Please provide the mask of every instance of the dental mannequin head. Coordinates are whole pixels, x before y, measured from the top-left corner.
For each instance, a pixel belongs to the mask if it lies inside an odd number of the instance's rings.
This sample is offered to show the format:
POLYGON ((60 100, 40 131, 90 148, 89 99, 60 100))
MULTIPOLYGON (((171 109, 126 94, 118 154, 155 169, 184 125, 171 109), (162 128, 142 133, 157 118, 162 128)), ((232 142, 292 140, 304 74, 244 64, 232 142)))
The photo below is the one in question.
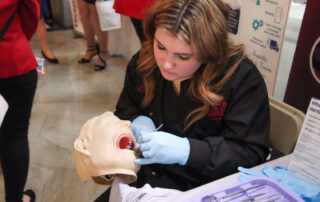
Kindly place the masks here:
POLYGON ((117 117, 111 112, 106 112, 103 114, 87 121, 82 128, 79 136, 74 143, 74 162, 78 173, 81 179, 85 181, 92 176, 98 184, 111 184, 114 175, 118 175, 127 183, 135 182, 137 177, 136 174, 140 167, 133 162, 137 158, 133 149, 135 144, 135 140, 131 130, 131 122, 122 120, 117 117))

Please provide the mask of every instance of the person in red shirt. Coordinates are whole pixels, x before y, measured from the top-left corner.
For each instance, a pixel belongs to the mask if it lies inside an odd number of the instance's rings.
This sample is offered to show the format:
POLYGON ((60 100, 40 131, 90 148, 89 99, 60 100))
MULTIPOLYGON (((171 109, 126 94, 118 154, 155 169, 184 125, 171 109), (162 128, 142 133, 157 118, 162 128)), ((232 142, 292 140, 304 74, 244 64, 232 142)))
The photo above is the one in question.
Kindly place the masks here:
POLYGON ((31 190, 23 191, 26 183, 28 173, 29 161, 28 129, 32 105, 37 83, 38 77, 36 69, 38 65, 29 43, 29 41, 33 35, 36 29, 40 15, 39 5, 41 0, 0 0, 0 11, 1 15, 0 22, 0 30, 2 30, 10 17, 13 16, 13 20, 0 42, 0 93, 8 103, 9 107, 0 129, 0 159, 3 172, 5 188, 5 201, 35 201, 35 193, 31 190))
POLYGON ((114 1, 114 5, 113 7, 117 13, 130 17, 130 19, 133 25, 141 43, 145 41, 146 39, 143 32, 142 19, 143 19, 145 10, 152 6, 157 0, 134 0, 136 1, 128 0, 116 0, 114 1))

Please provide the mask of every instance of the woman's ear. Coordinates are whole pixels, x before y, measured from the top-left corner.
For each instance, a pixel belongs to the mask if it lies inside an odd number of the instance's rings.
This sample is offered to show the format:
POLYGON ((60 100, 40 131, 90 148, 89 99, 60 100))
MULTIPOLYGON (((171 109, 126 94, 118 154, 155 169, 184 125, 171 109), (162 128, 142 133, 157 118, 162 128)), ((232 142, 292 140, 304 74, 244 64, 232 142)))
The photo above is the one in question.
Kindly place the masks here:
POLYGON ((78 138, 77 138, 74 143, 74 149, 75 149, 80 152, 88 156, 90 156, 90 153, 88 149, 89 144, 88 143, 87 139, 86 139, 82 137, 78 138))

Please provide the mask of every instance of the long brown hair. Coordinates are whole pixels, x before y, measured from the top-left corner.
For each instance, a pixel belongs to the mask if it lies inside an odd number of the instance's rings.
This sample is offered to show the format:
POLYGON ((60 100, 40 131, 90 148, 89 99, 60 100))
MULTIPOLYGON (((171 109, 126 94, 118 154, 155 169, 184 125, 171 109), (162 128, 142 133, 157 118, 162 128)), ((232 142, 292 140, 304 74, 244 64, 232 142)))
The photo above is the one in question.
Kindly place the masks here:
POLYGON ((244 58, 243 45, 235 45, 228 39, 228 19, 229 7, 220 0, 158 0, 146 13, 144 20, 144 31, 147 41, 143 43, 138 61, 138 70, 142 73, 145 90, 145 96, 141 106, 145 107, 150 103, 154 96, 155 81, 152 76, 153 72, 158 68, 154 57, 153 46, 155 32, 158 27, 164 28, 175 36, 183 39, 190 45, 194 55, 203 65, 196 71, 191 80, 190 86, 188 90, 190 95, 197 100, 204 104, 190 113, 187 118, 188 123, 185 130, 191 125, 202 118, 208 113, 210 108, 220 104, 223 98, 222 96, 218 94, 235 70, 244 58), (230 58, 236 56, 236 60, 227 72, 226 67, 230 58), (211 84, 213 79, 223 74, 225 75, 215 84, 211 84))

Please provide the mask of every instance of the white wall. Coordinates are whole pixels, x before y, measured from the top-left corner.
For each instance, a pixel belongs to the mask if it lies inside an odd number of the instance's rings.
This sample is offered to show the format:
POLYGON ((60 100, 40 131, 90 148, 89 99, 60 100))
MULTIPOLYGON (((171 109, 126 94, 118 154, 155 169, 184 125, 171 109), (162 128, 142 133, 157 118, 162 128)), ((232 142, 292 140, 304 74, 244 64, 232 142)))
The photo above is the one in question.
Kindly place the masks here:
POLYGON ((121 29, 110 31, 109 30, 108 47, 109 53, 112 55, 120 55, 124 56, 127 60, 129 60, 133 54, 137 52, 140 48, 140 42, 133 26, 131 22, 129 17, 125 16, 121 16, 121 22, 122 26, 121 29))
POLYGON ((283 100, 288 80, 295 51, 297 41, 306 5, 292 2, 290 10, 284 39, 283 44, 278 70, 275 88, 274 97, 280 100, 283 100))

